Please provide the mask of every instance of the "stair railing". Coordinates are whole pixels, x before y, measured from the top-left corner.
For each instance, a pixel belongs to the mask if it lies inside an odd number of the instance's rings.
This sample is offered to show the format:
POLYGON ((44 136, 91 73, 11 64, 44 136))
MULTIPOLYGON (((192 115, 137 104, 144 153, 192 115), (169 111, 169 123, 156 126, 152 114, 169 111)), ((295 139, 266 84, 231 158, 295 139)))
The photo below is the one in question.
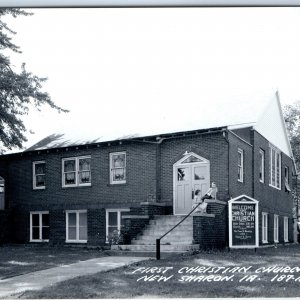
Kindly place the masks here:
MULTIPOLYGON (((159 260, 160 260, 160 241, 168 234, 172 231, 190 216, 190 215, 204 202, 200 202, 181 220, 169 230, 159 238, 157 239, 156 240, 156 259, 159 260)), ((203 201, 206 199, 209 199, 216 198, 217 189, 215 184, 213 182, 212 184, 212 188, 209 189, 206 193, 201 199, 203 201)))

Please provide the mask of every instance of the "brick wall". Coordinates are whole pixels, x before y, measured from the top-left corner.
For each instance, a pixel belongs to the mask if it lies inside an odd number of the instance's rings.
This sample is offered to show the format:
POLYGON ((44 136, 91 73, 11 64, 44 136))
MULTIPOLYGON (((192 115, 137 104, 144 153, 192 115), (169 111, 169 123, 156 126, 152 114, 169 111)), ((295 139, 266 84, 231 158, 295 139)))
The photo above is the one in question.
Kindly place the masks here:
POLYGON ((185 151, 193 152, 198 155, 210 161, 210 181, 216 183, 218 188, 218 199, 228 200, 228 170, 227 166, 228 156, 228 145, 221 131, 217 133, 206 134, 201 136, 177 138, 164 141, 161 146, 161 195, 162 201, 168 203, 169 205, 173 205, 173 165, 182 158, 185 151))
MULTIPOLYGON (((293 217, 292 213, 293 207, 293 202, 291 193, 285 190, 284 175, 284 168, 286 165, 289 169, 290 186, 292 187, 292 178, 293 162, 288 156, 281 152, 281 190, 269 186, 270 170, 270 157, 269 142, 261 135, 257 132, 253 130, 252 133, 253 155, 254 159, 253 172, 253 198, 259 201, 259 215, 260 223, 259 230, 260 238, 262 235, 262 220, 261 222, 262 212, 268 213, 268 239, 269 243, 274 243, 274 214, 279 215, 279 242, 284 243, 283 234, 283 217, 285 216, 289 218, 289 241, 293 242, 293 217), (265 156, 265 166, 264 170, 265 174, 265 178, 263 183, 259 181, 259 167, 260 163, 259 154, 260 149, 264 150, 265 156)), ((261 244, 261 237, 260 242, 261 244)))
POLYGON ((12 234, 12 225, 11 227, 12 221, 12 212, 9 210, 2 210, 4 211, 0 211, 0 229, 1 227, 0 234, 0 244, 6 243, 10 241, 10 238, 12 234))
POLYGON ((233 198, 244 194, 251 197, 253 196, 252 193, 252 146, 239 138, 230 132, 228 134, 228 139, 230 144, 229 149, 229 185, 230 197, 233 198), (243 167, 243 182, 238 181, 238 149, 242 149, 243 153, 244 162, 243 167))

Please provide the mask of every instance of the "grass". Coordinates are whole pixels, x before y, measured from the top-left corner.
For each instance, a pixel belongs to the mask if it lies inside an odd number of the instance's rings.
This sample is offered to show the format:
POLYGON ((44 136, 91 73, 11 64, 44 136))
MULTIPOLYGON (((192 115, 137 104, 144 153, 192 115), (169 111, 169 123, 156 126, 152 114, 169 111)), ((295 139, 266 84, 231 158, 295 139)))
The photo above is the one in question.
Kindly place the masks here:
POLYGON ((27 246, 22 245, 18 246, 12 245, 14 246, 0 246, 0 280, 14 276, 25 274, 31 272, 73 263, 80 261, 103 256, 103 251, 80 248, 66 248, 46 247, 37 245, 27 246))
POLYGON ((159 261, 153 260, 145 261, 110 271, 87 276, 78 277, 38 291, 29 291, 22 294, 21 298, 89 298, 130 298, 197 297, 293 297, 299 296, 300 278, 300 245, 289 245, 276 248, 265 248, 259 249, 255 252, 251 250, 214 251, 200 252, 192 254, 176 255, 159 261), (217 273, 219 279, 223 276, 233 276, 232 280, 212 282, 205 281, 195 282, 181 281, 182 276, 194 275, 199 276, 204 274, 196 273, 192 274, 178 273, 188 268, 197 266, 212 267, 224 267, 232 271, 234 267, 252 267, 245 273, 217 273), (141 277, 152 273, 144 274, 137 272, 137 268, 149 268, 153 267, 168 267, 173 269, 167 271, 163 276, 174 275, 167 281, 144 281, 141 277), (255 273, 260 268, 275 266, 282 266, 299 267, 299 272, 292 273, 255 273), (294 275, 299 281, 285 279, 280 281, 275 279, 272 283, 271 279, 277 274, 277 278, 282 275, 294 275), (258 276, 252 281, 240 281, 244 275, 253 275, 258 276))

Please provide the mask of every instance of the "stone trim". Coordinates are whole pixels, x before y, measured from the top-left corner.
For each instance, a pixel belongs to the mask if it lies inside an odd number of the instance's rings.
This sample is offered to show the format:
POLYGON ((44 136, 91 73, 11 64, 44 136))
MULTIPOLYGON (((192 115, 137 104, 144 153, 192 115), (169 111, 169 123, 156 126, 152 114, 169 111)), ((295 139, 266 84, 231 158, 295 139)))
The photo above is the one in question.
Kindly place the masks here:
POLYGON ((212 199, 205 199, 204 201, 207 203, 214 203, 218 204, 227 205, 227 202, 221 201, 222 200, 212 199))
POLYGON ((124 215, 123 214, 122 219, 126 219, 124 218, 129 219, 149 219, 149 216, 145 215, 124 215))
POLYGON ((201 213, 196 214, 198 213, 196 213, 191 216, 193 217, 208 217, 215 218, 215 214, 201 213))
POLYGON ((160 206, 164 206, 164 207, 169 205, 166 203, 151 202, 141 202, 140 205, 145 205, 160 206))

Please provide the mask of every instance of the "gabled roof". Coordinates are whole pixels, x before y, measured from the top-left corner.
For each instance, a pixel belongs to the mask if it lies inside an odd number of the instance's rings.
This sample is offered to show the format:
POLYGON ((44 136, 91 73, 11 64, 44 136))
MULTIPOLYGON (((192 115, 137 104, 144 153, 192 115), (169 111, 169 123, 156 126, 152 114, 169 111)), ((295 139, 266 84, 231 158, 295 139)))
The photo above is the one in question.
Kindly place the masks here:
POLYGON ((250 95, 238 95, 229 98, 221 97, 209 99, 200 99, 196 106, 180 105, 173 103, 179 107, 172 108, 172 113, 169 114, 160 112, 156 115, 149 116, 145 111, 144 122, 137 122, 132 126, 135 130, 127 128, 126 123, 122 122, 117 130, 110 130, 109 126, 106 128, 94 128, 87 123, 86 128, 78 127, 74 123, 71 130, 66 129, 60 132, 50 135, 26 150, 38 150, 88 144, 130 139, 157 135, 221 127, 227 127, 230 129, 234 129, 246 127, 252 127, 259 132, 278 148, 291 157, 292 154, 283 119, 279 99, 278 92, 270 94, 250 95), (272 134, 273 128, 276 128, 276 135, 272 134))

